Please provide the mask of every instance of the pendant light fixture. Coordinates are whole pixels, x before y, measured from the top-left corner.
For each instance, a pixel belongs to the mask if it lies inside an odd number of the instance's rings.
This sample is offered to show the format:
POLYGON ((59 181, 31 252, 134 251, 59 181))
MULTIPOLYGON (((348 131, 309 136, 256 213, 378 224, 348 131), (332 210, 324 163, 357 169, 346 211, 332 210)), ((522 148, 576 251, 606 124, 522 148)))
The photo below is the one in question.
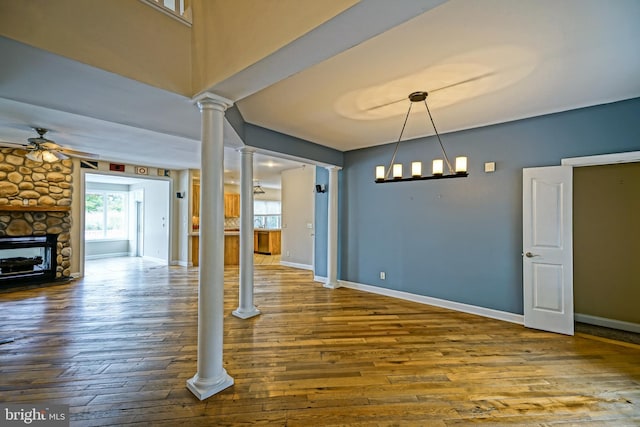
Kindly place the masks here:
POLYGON ((258 181, 253 187, 253 194, 265 194, 265 191, 261 185, 260 185, 258 181))
POLYGON ((395 147, 391 160, 387 169, 382 165, 376 166, 375 173, 375 183, 381 183, 450 178, 459 178, 468 176, 467 167, 467 157, 461 156, 455 158, 455 170, 450 162, 445 150, 426 101, 428 93, 424 91, 420 91, 409 94, 408 98, 411 102, 408 109, 401 132, 395 147), (413 104, 417 102, 424 102, 425 107, 434 130, 443 155, 443 159, 434 159, 432 163, 432 175, 424 176, 422 172, 422 162, 418 161, 413 161, 410 166, 410 177, 404 177, 403 172, 403 165, 400 163, 394 163, 396 156, 413 104), (445 165, 447 169, 445 174, 445 165))

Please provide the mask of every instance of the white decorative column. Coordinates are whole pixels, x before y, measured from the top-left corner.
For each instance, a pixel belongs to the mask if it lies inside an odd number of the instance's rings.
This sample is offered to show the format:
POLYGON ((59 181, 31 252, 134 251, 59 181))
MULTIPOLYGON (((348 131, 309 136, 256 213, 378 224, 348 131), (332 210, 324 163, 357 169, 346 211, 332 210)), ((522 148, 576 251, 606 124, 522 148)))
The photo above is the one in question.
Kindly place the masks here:
POLYGON ((338 255, 337 251, 338 245, 337 243, 338 239, 338 171, 342 168, 335 166, 326 167, 329 171, 328 198, 328 228, 327 251, 327 281, 323 286, 334 289, 339 287, 337 280, 338 255))
POLYGON ((245 319, 259 315, 260 311, 254 306, 253 298, 254 284, 254 229, 253 224, 254 214, 253 191, 253 159, 254 149, 248 147, 244 147, 238 150, 241 155, 240 211, 240 262, 239 271, 240 275, 239 292, 239 306, 233 313, 234 316, 245 319))
POLYGON ((187 381, 187 388, 202 401, 235 383, 223 367, 224 271, 224 151, 223 134, 224 112, 233 103, 226 99, 210 93, 205 93, 195 98, 201 113, 202 132, 201 137, 200 208, 198 325, 197 360, 197 373, 187 381))

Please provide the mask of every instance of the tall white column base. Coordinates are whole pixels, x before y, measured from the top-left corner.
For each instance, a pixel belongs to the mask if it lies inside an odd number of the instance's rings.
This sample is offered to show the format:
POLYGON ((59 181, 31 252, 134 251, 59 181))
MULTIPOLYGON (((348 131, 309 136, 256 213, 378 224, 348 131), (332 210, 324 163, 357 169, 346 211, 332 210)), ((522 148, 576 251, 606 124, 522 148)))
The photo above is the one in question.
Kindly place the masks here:
POLYGON ((236 317, 243 319, 247 319, 261 314, 260 310, 258 309, 255 306, 249 309, 243 309, 239 308, 233 311, 232 314, 236 317))
POLYGON ((222 373, 219 378, 207 379, 201 379, 198 374, 186 381, 187 387, 199 400, 203 400, 233 385, 235 380, 227 374, 226 370, 222 369, 222 373))
POLYGON ((324 288, 332 289, 336 289, 342 287, 336 282, 330 282, 328 279, 323 285, 324 288))

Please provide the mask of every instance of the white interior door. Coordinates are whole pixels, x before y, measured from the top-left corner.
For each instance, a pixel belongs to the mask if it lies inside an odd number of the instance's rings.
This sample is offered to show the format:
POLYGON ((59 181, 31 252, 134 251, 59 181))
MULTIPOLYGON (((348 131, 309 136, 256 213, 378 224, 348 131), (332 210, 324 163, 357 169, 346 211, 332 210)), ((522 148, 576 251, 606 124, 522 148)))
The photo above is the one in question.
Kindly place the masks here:
POLYGON ((572 216, 572 166, 567 166, 548 167, 523 169, 523 271, 524 301, 524 325, 528 327, 570 335, 574 334, 573 291, 572 216))

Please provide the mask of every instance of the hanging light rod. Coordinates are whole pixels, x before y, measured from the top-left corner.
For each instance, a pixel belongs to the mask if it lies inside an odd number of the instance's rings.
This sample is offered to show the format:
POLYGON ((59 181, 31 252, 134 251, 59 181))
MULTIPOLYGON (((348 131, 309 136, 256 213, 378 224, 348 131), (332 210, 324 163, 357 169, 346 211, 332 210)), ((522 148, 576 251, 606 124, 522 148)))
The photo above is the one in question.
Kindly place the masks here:
POLYGON ((411 102, 404 120, 404 122, 389 165, 385 172, 385 167, 381 165, 376 167, 375 172, 375 183, 399 182, 454 178, 468 177, 467 166, 467 157, 461 156, 455 158, 455 169, 452 167, 436 127, 426 100, 428 95, 427 91, 418 91, 409 94, 408 98, 411 102), (403 177, 403 168, 401 163, 394 163, 396 156, 413 104, 417 102, 424 102, 425 107, 439 143, 444 159, 434 159, 432 165, 432 175, 428 176, 422 176, 422 162, 416 161, 411 163, 411 177, 403 177), (445 162, 449 172, 444 173, 445 162))

